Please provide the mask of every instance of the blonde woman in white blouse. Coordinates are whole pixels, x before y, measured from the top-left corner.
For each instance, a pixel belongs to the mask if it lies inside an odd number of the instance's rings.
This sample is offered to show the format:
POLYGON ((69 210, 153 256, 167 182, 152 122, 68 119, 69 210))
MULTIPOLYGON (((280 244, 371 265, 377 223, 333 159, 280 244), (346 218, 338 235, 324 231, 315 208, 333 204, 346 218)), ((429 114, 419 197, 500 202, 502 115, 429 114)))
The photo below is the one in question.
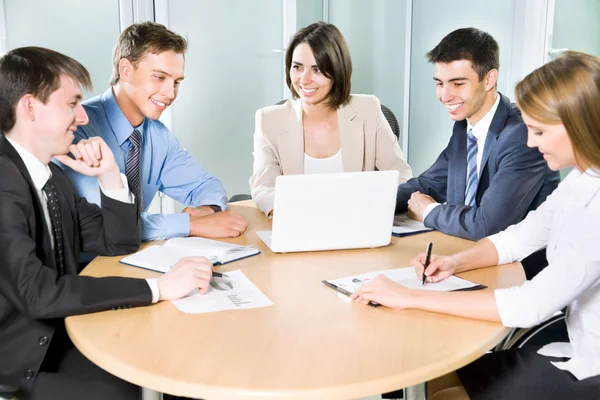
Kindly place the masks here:
POLYGON ((600 226, 600 61, 597 57, 577 52, 567 52, 528 75, 516 88, 516 100, 529 131, 528 147, 538 147, 551 169, 556 170, 571 166, 576 167, 538 209, 530 213, 521 223, 479 241, 471 249, 448 256, 433 256, 430 266, 424 270, 424 255, 419 255, 413 262, 419 276, 424 272, 429 282, 436 282, 458 272, 517 261, 547 246, 548 266, 533 279, 520 286, 492 291, 444 293, 407 289, 383 277, 379 277, 361 288, 352 298, 361 302, 373 301, 397 309, 414 308, 471 318, 501 322, 508 327, 530 327, 538 324, 568 305, 566 320, 570 343, 551 343, 536 352, 520 349, 492 353, 457 371, 459 385, 439 391, 429 399, 600 399, 600 251, 598 245, 600 226))
POLYGON ((412 172, 380 107, 379 100, 374 96, 350 95, 352 64, 347 45, 341 33, 334 25, 320 22, 308 26, 298 31, 291 40, 286 55, 286 80, 293 98, 282 104, 261 109, 256 112, 254 143, 254 165, 250 185, 252 197, 258 208, 268 216, 273 212, 275 180, 277 176, 288 174, 332 173, 381 170, 397 170, 401 173, 399 183, 403 183, 412 177, 412 172))

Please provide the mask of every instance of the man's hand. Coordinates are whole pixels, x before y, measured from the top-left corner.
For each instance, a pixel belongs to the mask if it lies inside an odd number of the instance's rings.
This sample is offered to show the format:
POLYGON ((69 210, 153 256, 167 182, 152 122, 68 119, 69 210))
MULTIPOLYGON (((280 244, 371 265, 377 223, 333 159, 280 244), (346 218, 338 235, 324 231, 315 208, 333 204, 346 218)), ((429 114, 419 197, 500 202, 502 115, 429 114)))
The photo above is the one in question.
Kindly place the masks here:
POLYGON ((208 206, 190 207, 188 206, 183 209, 182 212, 190 214, 191 216, 195 216, 200 217, 208 215, 215 214, 215 212, 212 208, 208 206))
POLYGON ((204 257, 186 257, 181 259, 166 273, 158 279, 159 295, 159 301, 166 300, 176 300, 185 296, 193 290, 197 288, 202 295, 207 292, 212 275, 212 264, 204 257))
POLYGON ((408 211, 407 215, 412 219, 419 221, 423 221, 423 216, 424 212, 428 205, 432 204, 436 202, 432 197, 423 194, 419 192, 414 192, 408 201, 408 211))
POLYGON ((75 158, 73 159, 67 155, 56 155, 54 158, 79 173, 89 176, 96 176, 104 189, 119 189, 124 187, 120 175, 119 168, 114 159, 113 153, 100 136, 87 139, 83 139, 76 144, 72 144, 69 149, 75 158))
POLYGON ((374 279, 363 284, 356 292, 352 294, 351 299, 356 300, 363 304, 368 304, 372 301, 391 308, 402 309, 411 308, 410 299, 411 301, 411 289, 406 288, 399 284, 382 275, 378 275, 374 279))
POLYGON ((190 215, 190 236, 197 236, 209 238, 213 238, 236 237, 241 235, 246 230, 248 223, 241 215, 228 210, 204 216, 198 216, 190 215))

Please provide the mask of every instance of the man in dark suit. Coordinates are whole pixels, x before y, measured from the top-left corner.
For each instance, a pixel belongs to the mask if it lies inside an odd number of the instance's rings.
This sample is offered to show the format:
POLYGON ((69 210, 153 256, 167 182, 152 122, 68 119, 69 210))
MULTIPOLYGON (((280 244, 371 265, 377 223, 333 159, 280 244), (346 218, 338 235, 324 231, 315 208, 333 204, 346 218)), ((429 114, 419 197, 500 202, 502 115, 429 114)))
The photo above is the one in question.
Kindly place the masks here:
POLYGON ((549 170, 541 154, 537 149, 527 147, 527 129, 516 106, 510 103, 509 99, 496 91, 499 65, 499 46, 491 35, 474 28, 465 28, 449 33, 428 55, 429 61, 435 65, 436 94, 447 109, 450 116, 455 122, 452 136, 448 145, 431 167, 418 177, 412 179, 398 188, 396 213, 408 211, 410 218, 423 221, 426 226, 450 235, 473 240, 477 240, 500 231, 522 220, 530 210, 536 209, 557 186, 560 180, 557 172, 549 170))
POLYGON ((141 240, 138 204, 129 190, 126 178, 120 173, 109 148, 101 138, 91 138, 72 146, 75 129, 88 121, 81 103, 81 86, 91 87, 89 75, 83 66, 71 58, 47 49, 28 47, 13 50, 0 59, 0 205, 0 349, 0 383, 18 385, 29 399, 130 399, 140 397, 138 388, 109 374, 92 364, 75 349, 66 334, 63 319, 68 316, 120 308, 148 305, 156 301, 180 298, 196 287, 206 292, 213 267, 205 258, 183 259, 168 273, 158 279, 98 278, 78 276, 79 250, 104 255, 119 255, 136 251, 141 240), (62 170, 49 161, 54 157, 79 173, 97 177, 102 195, 102 209, 76 194, 62 170), (74 158, 65 155, 70 151, 74 158))

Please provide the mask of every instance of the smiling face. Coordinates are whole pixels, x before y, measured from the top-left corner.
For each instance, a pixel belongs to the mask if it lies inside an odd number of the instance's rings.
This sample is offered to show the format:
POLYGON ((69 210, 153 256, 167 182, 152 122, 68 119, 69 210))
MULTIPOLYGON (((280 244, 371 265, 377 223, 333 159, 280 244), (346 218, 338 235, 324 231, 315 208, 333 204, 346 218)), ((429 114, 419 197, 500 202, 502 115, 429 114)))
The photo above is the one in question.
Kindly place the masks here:
POLYGON ((49 159, 55 155, 67 154, 74 139, 74 133, 78 126, 87 124, 88 117, 81 103, 82 96, 82 92, 78 82, 72 78, 62 74, 60 81, 60 86, 48 98, 46 105, 37 99, 33 99, 35 113, 34 124, 36 134, 35 141, 36 154, 44 154, 41 159, 49 159))
POLYGON ((180 83, 184 78, 184 68, 185 62, 183 54, 170 50, 158 54, 146 53, 134 67, 127 59, 122 59, 120 63, 120 79, 117 85, 119 87, 116 91, 117 101, 123 112, 133 126, 139 126, 145 117, 155 120, 159 118, 164 110, 173 103, 177 96, 180 83))
POLYGON ((292 62, 290 72, 290 79, 294 89, 304 103, 314 105, 320 104, 327 101, 332 87, 332 80, 326 77, 319 69, 316 63, 314 55, 309 45, 303 42, 298 45, 294 50, 292 56, 292 62))
POLYGON ((471 61, 465 60, 459 60, 448 63, 435 63, 435 71, 434 80, 436 83, 436 95, 440 101, 446 108, 451 118, 455 121, 461 121, 467 119, 471 125, 475 125, 491 108, 495 99, 496 94, 494 89, 496 84, 497 70, 491 70, 483 80, 479 80, 478 74, 472 67, 471 61))
MULTIPOLYGON (((535 120, 526 114, 522 112, 522 118, 528 129, 528 140, 527 145, 532 148, 536 147, 543 155, 550 169, 556 171, 563 168, 577 165, 571 141, 563 124, 545 124, 535 120)), ((583 168, 578 166, 579 170, 583 168)))

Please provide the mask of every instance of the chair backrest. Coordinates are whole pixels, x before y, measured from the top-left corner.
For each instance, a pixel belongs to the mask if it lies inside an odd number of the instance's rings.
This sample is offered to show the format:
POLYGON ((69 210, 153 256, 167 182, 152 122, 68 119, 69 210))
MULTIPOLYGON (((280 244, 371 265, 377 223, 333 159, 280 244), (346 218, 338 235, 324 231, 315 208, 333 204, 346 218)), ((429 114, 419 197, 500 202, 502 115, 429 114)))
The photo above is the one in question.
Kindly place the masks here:
MULTIPOLYGON (((389 108, 382 104, 381 103, 381 108, 382 112, 387 120, 394 134, 398 139, 399 143, 401 139, 400 133, 400 129, 398 121, 394 114, 389 108)), ((276 105, 280 105, 286 102, 288 100, 282 100, 278 102, 277 101, 276 105)))

